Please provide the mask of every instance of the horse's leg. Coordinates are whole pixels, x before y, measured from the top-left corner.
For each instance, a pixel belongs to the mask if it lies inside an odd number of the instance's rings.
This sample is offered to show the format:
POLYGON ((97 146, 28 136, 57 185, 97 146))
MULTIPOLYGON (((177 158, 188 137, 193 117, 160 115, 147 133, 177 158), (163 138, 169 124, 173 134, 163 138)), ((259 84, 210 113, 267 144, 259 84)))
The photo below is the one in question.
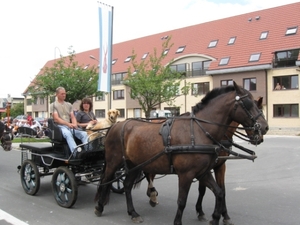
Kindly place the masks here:
POLYGON ((108 203, 110 194, 111 184, 105 184, 108 182, 112 180, 114 176, 114 174, 113 170, 109 170, 107 167, 103 178, 100 184, 98 187, 97 193, 95 199, 96 200, 98 200, 98 204, 95 208, 94 212, 98 217, 102 216, 102 213, 104 209, 104 206, 108 203), (100 185, 103 184, 105 185, 100 185))
POLYGON ((136 212, 134 207, 133 205, 132 196, 131 192, 134 184, 137 179, 137 178, 140 173, 140 171, 133 171, 126 175, 126 177, 124 181, 124 188, 126 197, 127 209, 128 214, 130 215, 133 222, 136 223, 142 223, 143 221, 142 217, 136 212))
POLYGON ((227 211, 226 203, 225 180, 225 176, 226 166, 224 162, 222 165, 214 169, 216 181, 219 187, 222 189, 223 193, 223 202, 222 209, 223 223, 226 225, 234 225, 231 221, 227 211))
POLYGON ((154 177, 155 179, 155 174, 144 173, 148 182, 147 195, 150 199, 149 202, 152 207, 154 207, 158 204, 158 200, 157 199, 158 193, 153 185, 154 177))
POLYGON ((212 219, 214 219, 209 222, 210 225, 219 225, 219 221, 221 216, 223 204, 223 192, 214 179, 211 173, 209 171, 201 180, 202 183, 203 181, 205 185, 212 190, 215 196, 215 207, 214 211, 212 215, 212 219))
POLYGON ((205 196, 206 190, 206 186, 203 184, 204 183, 199 181, 198 190, 199 193, 198 198, 196 205, 196 211, 198 216, 198 220, 202 222, 208 221, 206 217, 205 218, 205 213, 203 211, 202 205, 204 194, 205 196))
POLYGON ((189 174, 183 173, 185 174, 178 174, 179 180, 179 190, 177 204, 178 206, 176 215, 174 221, 174 225, 182 225, 182 218, 183 212, 186 206, 186 203, 188 195, 193 178, 193 177, 187 175, 189 174))

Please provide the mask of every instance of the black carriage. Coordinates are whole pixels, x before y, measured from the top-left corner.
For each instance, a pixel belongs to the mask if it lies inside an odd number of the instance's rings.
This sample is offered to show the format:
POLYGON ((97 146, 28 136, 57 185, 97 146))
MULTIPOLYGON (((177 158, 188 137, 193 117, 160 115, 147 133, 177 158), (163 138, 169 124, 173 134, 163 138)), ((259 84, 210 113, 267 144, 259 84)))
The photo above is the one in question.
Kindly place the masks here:
MULTIPOLYGON (((78 186, 81 182, 81 178, 84 177, 89 183, 98 182, 101 178, 105 164, 104 151, 104 142, 106 130, 101 130, 97 131, 99 134, 95 139, 85 144, 81 144, 78 139, 78 146, 72 154, 70 151, 67 142, 62 136, 61 131, 53 121, 51 118, 48 122, 50 142, 20 143, 21 153, 21 165, 17 168, 19 168, 22 186, 25 192, 30 195, 35 195, 38 191, 40 187, 40 178, 44 176, 52 175, 51 185, 54 197, 58 205, 67 208, 71 207, 76 203, 78 192, 78 186)), ((123 171, 122 167, 116 174, 117 179, 112 185, 112 191, 119 193, 124 193, 123 180, 122 176, 123 171)))

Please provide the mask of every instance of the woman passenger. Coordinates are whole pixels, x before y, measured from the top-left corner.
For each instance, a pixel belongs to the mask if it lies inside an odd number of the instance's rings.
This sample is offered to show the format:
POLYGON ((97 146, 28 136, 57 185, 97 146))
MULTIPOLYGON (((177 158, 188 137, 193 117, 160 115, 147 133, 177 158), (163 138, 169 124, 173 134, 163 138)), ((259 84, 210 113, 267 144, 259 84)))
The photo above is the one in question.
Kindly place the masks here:
POLYGON ((92 110, 93 109, 93 105, 91 99, 87 98, 83 98, 80 104, 80 109, 79 111, 76 115, 76 119, 79 126, 84 130, 85 130, 88 123, 92 121, 93 124, 96 124, 97 122, 97 120, 92 110))

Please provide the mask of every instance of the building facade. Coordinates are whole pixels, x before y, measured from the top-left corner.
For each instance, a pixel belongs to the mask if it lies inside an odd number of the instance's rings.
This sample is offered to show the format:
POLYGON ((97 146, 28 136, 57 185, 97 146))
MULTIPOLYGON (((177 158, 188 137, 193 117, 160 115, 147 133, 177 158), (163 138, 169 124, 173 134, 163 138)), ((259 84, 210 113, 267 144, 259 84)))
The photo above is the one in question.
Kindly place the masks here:
MULTIPOLYGON (((171 68, 185 75, 182 85, 186 83, 192 86, 188 95, 179 95, 176 99, 174 105, 170 106, 165 103, 161 104, 158 108, 171 110, 174 116, 191 110, 192 106, 199 102, 206 93, 215 87, 230 85, 233 81, 251 92, 254 98, 263 97, 264 113, 269 123, 271 129, 292 129, 300 132, 299 106, 300 102, 299 80, 300 66, 300 35, 299 31, 300 19, 298 15, 300 11, 300 3, 291 4, 227 18, 164 32, 120 43, 113 45, 112 72, 111 76, 112 92, 101 97, 93 98, 94 112, 99 119, 105 117, 109 107, 118 109, 121 113, 120 120, 133 117, 145 117, 138 102, 130 98, 129 88, 122 83, 126 77, 128 69, 131 65, 132 50, 134 49, 139 61, 145 60, 156 49, 165 53, 164 65, 170 64, 171 68), (173 45, 170 49, 162 49, 162 43, 170 37, 173 45), (278 82, 280 89, 275 88, 278 82)), ((25 109, 35 117, 49 117, 49 99, 38 99, 33 104, 25 89, 25 109)), ((99 61, 92 59, 99 54, 99 49, 94 49, 76 54, 76 59, 79 63, 87 66, 92 65, 97 65, 99 61)), ((49 60, 44 67, 51 67, 55 60, 49 60)))

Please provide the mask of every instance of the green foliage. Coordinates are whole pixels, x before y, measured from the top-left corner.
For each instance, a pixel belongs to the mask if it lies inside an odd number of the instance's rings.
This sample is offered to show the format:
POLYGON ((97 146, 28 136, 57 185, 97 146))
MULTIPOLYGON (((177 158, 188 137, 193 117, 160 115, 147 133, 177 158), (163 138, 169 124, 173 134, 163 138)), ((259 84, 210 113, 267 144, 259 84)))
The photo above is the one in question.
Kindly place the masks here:
POLYGON ((73 103, 74 102, 88 96, 102 95, 103 93, 99 92, 97 93, 98 70, 95 66, 85 68, 86 65, 79 65, 75 58, 76 58, 75 51, 69 48, 69 56, 58 59, 54 62, 53 66, 49 68, 47 67, 43 68, 41 74, 36 76, 33 86, 29 87, 28 92, 34 99, 38 97, 46 97, 55 95, 55 91, 57 87, 63 87, 66 89, 67 95, 66 101, 73 103))
POLYGON ((187 94, 191 86, 185 84, 180 90, 181 81, 185 78, 181 73, 175 72, 170 69, 171 62, 166 66, 162 65, 162 62, 165 57, 164 51, 171 48, 174 45, 169 43, 171 39, 170 36, 162 45, 162 51, 158 54, 156 49, 154 49, 153 54, 149 54, 146 60, 137 61, 137 56, 133 49, 132 56, 132 69, 131 66, 128 70, 128 76, 124 82, 124 85, 130 87, 130 94, 131 98, 137 100, 148 118, 150 115, 150 111, 154 108, 158 106, 162 103, 166 103, 171 106, 173 102, 180 94, 187 94))
POLYGON ((24 115, 24 103, 16 103, 18 104, 14 104, 12 108, 10 110, 10 115, 11 117, 15 117, 19 115, 24 115))

